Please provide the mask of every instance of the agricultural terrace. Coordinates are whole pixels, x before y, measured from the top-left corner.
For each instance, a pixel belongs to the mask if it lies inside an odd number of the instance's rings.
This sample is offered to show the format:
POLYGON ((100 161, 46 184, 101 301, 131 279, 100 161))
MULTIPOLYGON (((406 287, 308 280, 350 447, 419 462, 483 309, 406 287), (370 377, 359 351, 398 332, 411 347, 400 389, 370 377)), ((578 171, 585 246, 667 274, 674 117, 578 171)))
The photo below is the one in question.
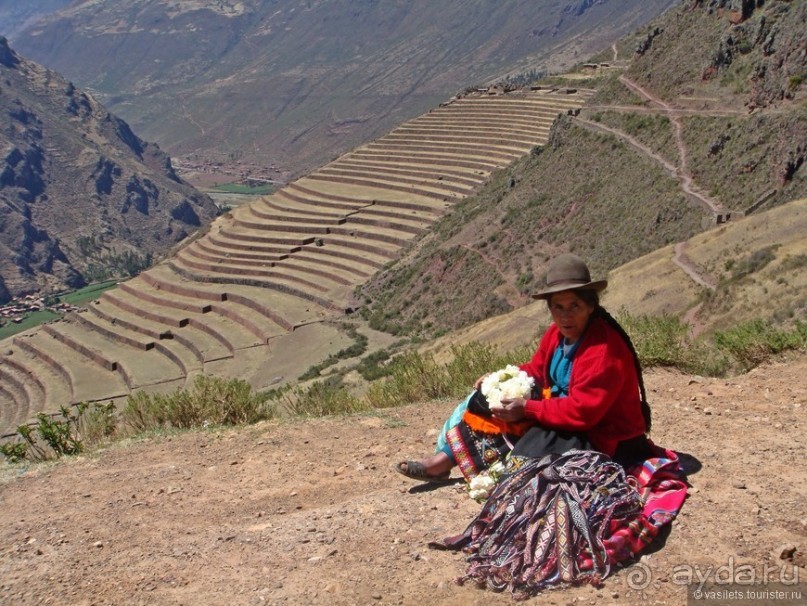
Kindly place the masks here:
POLYGON ((354 311, 353 291, 387 263, 398 257, 411 240, 428 228, 458 201, 477 191, 493 172, 545 143, 556 115, 580 108, 593 90, 525 90, 504 94, 474 93, 451 101, 354 150, 272 194, 238 208, 216 220, 207 233, 190 243, 174 256, 104 294, 84 308, 42 326, 5 339, 0 357, 0 435, 8 434, 40 412, 55 413, 62 404, 120 399, 137 390, 165 392, 188 386, 201 373, 248 380, 257 390, 297 378, 302 370, 334 353, 345 343, 345 336, 327 322, 354 311))

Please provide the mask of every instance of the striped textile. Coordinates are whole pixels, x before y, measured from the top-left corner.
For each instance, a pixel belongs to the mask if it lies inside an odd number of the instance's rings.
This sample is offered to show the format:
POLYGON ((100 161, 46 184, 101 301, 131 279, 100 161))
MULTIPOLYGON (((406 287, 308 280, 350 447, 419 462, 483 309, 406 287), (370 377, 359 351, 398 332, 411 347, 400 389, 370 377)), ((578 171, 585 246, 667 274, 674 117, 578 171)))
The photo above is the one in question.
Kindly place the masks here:
POLYGON ((674 519, 686 496, 686 488, 674 453, 654 447, 659 456, 627 472, 603 453, 574 449, 562 455, 548 455, 540 459, 517 459, 512 461, 511 472, 495 489, 479 514, 463 534, 433 543, 432 547, 462 550, 468 554, 468 570, 457 582, 473 581, 496 591, 508 590, 517 598, 527 598, 545 589, 565 584, 591 583, 597 586, 612 572, 616 564, 632 557, 653 541, 660 528, 674 519))

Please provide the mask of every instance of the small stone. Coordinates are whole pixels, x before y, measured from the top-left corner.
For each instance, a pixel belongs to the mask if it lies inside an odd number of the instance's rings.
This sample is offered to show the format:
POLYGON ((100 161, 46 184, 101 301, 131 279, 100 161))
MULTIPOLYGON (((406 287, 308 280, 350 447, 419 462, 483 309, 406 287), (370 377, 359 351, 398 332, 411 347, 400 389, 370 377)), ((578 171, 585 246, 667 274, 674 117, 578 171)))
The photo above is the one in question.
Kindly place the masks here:
POLYGON ((732 487, 736 488, 737 489, 746 489, 746 485, 744 481, 740 480, 735 480, 733 481, 732 482, 732 487))
POLYGON ((236 460, 232 461, 230 463, 231 466, 239 465, 237 464, 240 463, 236 460))
POLYGON ((617 599, 621 596, 620 595, 617 591, 613 591, 611 594, 611 596, 613 599, 617 599))
POLYGON ((783 428, 783 424, 781 423, 775 423, 774 426, 775 429, 781 429, 783 428))
POLYGON ((688 488, 688 492, 691 494, 694 494, 699 492, 699 490, 696 486, 692 486, 688 488))
POLYGON ((418 561, 422 558, 421 557, 420 553, 416 552, 412 552, 411 551, 410 556, 414 561, 418 561))
POLYGON ((378 593, 374 593, 371 597, 376 600, 380 600, 382 599, 382 595, 378 593))
POLYGON ((96 548, 103 548, 103 543, 100 541, 98 541, 93 544, 93 546, 96 548))
POLYGON ((315 564, 319 563, 324 559, 323 556, 314 556, 306 560, 309 562, 307 563, 315 564))
POLYGON ((779 546, 773 550, 773 554, 777 560, 792 560, 798 548, 794 544, 786 543, 779 546))
POLYGON ((710 407, 706 407, 703 411, 705 415, 712 415, 714 412, 714 410, 710 407))

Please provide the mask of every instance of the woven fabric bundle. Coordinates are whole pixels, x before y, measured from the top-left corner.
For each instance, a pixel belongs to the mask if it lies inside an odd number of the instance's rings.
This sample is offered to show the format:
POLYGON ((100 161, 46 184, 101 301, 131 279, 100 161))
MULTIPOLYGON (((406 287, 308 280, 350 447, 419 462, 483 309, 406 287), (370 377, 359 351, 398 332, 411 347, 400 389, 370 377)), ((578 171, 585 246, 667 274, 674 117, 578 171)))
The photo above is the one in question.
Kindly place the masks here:
POLYGON ((625 527, 641 516, 644 502, 639 492, 629 481, 622 467, 603 454, 593 451, 572 450, 562 455, 548 455, 540 459, 519 459, 512 462, 512 473, 497 486, 480 513, 463 534, 443 540, 442 547, 462 550, 469 554, 467 574, 457 582, 472 581, 496 591, 508 590, 517 598, 527 598, 547 588, 567 584, 591 583, 597 585, 610 574, 612 561, 604 542, 617 530, 625 527))

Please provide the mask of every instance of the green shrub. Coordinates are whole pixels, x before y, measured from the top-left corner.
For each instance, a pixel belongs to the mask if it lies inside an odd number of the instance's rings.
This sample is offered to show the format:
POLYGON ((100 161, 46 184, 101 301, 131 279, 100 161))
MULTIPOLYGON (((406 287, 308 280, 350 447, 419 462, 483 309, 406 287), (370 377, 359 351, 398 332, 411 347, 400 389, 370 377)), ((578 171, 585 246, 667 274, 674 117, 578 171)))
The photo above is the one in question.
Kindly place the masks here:
POLYGON ((734 358, 743 370, 748 370, 768 360, 772 356, 786 350, 801 348, 807 347, 807 323, 797 322, 793 331, 777 329, 768 322, 761 320, 753 320, 738 325, 728 330, 715 332, 714 341, 717 348, 725 352, 734 358))
POLYGON ((633 316, 626 313, 619 313, 618 320, 628 334, 633 342, 641 363, 644 367, 657 366, 676 366, 681 367, 687 365, 687 353, 692 345, 688 336, 688 327, 678 318, 667 314, 660 316, 633 316))
POLYGON ((731 361, 724 352, 718 350, 706 339, 694 340, 689 336, 689 328, 679 318, 665 314, 660 316, 633 316, 623 312, 616 315, 617 319, 631 338, 643 368, 658 366, 677 368, 683 371, 706 376, 722 376, 731 365, 731 361))
POLYGON ((10 442, 6 443, 0 444, 0 454, 2 454, 9 463, 17 463, 23 460, 27 457, 28 445, 26 442, 10 442))
POLYGON ((78 422, 79 430, 85 442, 89 444, 97 444, 113 436, 117 430, 117 421, 116 408, 115 403, 111 401, 106 404, 99 403, 95 403, 90 407, 86 408, 79 417, 78 422))
POLYGON ((359 412, 366 409, 366 404, 354 396, 338 381, 318 381, 305 388, 298 387, 283 395, 281 401, 289 413, 297 416, 316 417, 359 412))
POLYGON ((357 366, 356 369, 363 378, 368 381, 373 381, 383 377, 388 376, 391 372, 387 365, 383 363, 390 359, 390 354, 387 350, 383 349, 372 353, 364 357, 357 366))
POLYGON ((9 462, 16 462, 26 459, 34 461, 43 461, 78 454, 84 451, 87 446, 95 443, 114 432, 116 425, 114 415, 114 405, 111 401, 108 405, 96 404, 92 407, 86 403, 79 404, 72 409, 65 406, 61 407, 59 415, 37 414, 37 422, 33 425, 21 425, 16 429, 21 441, 0 444, 0 451, 9 462))
POLYGON ((437 398, 447 395, 448 387, 448 377, 444 369, 437 364, 432 355, 413 351, 395 357, 389 365, 390 376, 382 381, 372 383, 365 398, 373 408, 384 408, 437 398))
POLYGON ((353 339, 354 343, 336 353, 331 355, 319 364, 312 366, 299 377, 300 382, 316 378, 320 376, 322 371, 327 368, 336 364, 341 360, 353 358, 361 356, 367 350, 368 338, 364 335, 359 333, 355 327, 347 324, 342 324, 341 326, 349 337, 353 339))
POLYGON ((416 402, 448 397, 456 398, 467 394, 472 388, 475 381, 484 374, 501 368, 510 363, 520 364, 529 360, 534 351, 534 347, 524 347, 505 353, 501 353, 491 345, 474 342, 468 344, 451 348, 452 358, 447 364, 439 364, 431 354, 424 354, 414 351, 400 355, 387 365, 390 374, 389 378, 371 383, 366 398, 372 408, 384 408, 403 405, 416 402))
POLYGON ((261 420, 273 418, 276 412, 274 406, 266 395, 254 392, 247 382, 239 379, 227 380, 215 377, 201 375, 196 378, 192 390, 178 390, 171 394, 150 394, 140 391, 127 397, 127 402, 122 414, 125 422, 134 429, 140 431, 163 427, 188 428, 215 425, 232 425, 253 423, 261 420))

